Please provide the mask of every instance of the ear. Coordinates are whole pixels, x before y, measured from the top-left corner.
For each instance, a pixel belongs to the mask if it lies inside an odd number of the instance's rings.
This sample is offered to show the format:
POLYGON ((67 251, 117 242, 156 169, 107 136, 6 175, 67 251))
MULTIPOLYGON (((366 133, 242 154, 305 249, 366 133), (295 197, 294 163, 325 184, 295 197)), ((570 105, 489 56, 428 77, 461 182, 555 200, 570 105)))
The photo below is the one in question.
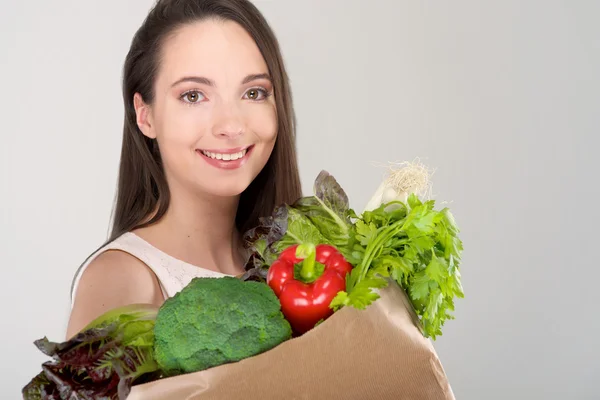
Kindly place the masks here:
POLYGON ((142 96, 138 93, 134 94, 133 102, 136 113, 136 121, 139 128, 144 135, 152 139, 156 139, 156 135, 154 131, 150 106, 143 101, 142 96))

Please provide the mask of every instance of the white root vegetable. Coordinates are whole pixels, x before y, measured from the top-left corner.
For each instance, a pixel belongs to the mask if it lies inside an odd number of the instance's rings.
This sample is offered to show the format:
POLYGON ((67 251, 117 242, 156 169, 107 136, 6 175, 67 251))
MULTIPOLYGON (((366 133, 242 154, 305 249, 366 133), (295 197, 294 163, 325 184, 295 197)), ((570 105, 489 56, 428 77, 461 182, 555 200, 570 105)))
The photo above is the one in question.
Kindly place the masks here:
POLYGON ((420 197, 424 195, 430 188, 430 171, 422 164, 418 162, 403 162, 401 163, 390 163, 389 170, 387 175, 365 207, 364 211, 370 211, 380 206, 391 201, 399 201, 406 203, 408 196, 413 193, 420 197))
MULTIPOLYGON (((367 204, 365 208, 365 211, 370 211, 378 207, 383 201, 383 193, 387 186, 385 179, 379 186, 372 197, 367 204)), ((395 190, 394 193, 395 195, 395 190)))
POLYGON ((389 186, 386 186, 386 187, 383 193, 382 199, 382 203, 387 203, 391 201, 398 200, 405 202, 408 195, 404 192, 397 192, 396 189, 389 186))

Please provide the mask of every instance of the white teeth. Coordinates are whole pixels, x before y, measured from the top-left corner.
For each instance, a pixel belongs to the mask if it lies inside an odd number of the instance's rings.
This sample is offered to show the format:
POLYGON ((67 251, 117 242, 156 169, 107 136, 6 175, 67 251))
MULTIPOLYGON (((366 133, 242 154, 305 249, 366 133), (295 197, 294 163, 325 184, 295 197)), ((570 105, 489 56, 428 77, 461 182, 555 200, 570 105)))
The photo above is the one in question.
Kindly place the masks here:
POLYGON ((240 159, 240 158, 244 157, 247 152, 247 150, 243 150, 239 152, 231 154, 229 153, 222 154, 218 153, 214 153, 205 151, 202 151, 203 154, 208 157, 219 160, 223 160, 227 161, 240 159))

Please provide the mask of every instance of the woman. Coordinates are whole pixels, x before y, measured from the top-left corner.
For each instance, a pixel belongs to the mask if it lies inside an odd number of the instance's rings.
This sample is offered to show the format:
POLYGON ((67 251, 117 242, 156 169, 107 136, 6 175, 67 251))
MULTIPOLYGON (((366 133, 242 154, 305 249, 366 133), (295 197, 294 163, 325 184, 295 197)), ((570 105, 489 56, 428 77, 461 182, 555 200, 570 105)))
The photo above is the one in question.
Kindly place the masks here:
POLYGON ((260 12, 247 0, 159 0, 135 35, 125 62, 123 84, 125 115, 117 198, 111 235, 107 243, 86 260, 74 278, 72 310, 66 336, 71 337, 102 313, 110 309, 132 303, 149 303, 158 305, 181 289, 194 277, 235 275, 243 271, 244 258, 241 237, 244 231, 257 223, 259 216, 268 215, 277 204, 295 201, 301 194, 295 149, 295 122, 288 80, 276 38, 260 12))

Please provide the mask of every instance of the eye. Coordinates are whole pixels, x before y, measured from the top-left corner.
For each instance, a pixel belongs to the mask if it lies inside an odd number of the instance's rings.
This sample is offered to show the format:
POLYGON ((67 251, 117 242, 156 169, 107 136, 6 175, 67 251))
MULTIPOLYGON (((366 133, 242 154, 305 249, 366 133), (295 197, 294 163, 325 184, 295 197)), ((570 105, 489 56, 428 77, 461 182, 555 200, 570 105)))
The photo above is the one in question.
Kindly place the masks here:
POLYGON ((184 101, 184 102, 194 104, 194 103, 198 103, 200 101, 204 98, 204 95, 200 92, 195 90, 191 90, 191 91, 186 92, 179 97, 184 101))
POLYGON ((246 93, 246 97, 250 99, 250 100, 259 101, 265 100, 270 94, 266 89, 262 88, 250 88, 246 93))

